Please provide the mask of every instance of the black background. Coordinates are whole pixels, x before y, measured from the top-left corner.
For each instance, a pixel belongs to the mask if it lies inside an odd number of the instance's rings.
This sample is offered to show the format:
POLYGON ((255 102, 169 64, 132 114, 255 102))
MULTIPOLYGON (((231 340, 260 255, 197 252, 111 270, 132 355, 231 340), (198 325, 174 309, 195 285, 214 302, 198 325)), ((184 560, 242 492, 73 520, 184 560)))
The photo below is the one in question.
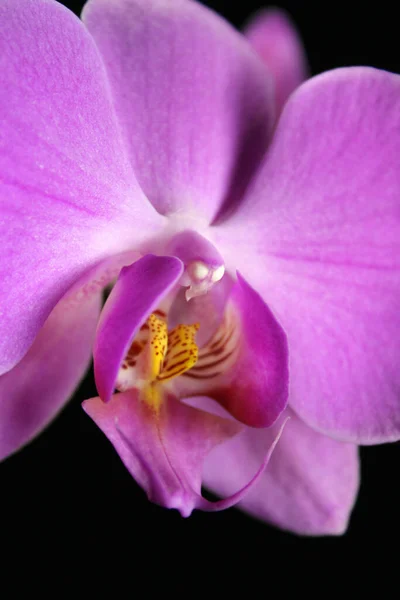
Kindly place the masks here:
MULTIPOLYGON (((228 595, 242 581, 247 585, 246 596, 277 594, 270 586, 278 584, 279 593, 326 593, 336 582, 350 593, 343 568, 351 566, 355 587, 363 594, 374 575, 386 583, 394 576, 389 563, 381 570, 380 559, 398 556, 400 498, 398 485, 400 460, 398 444, 362 448, 362 485, 348 532, 340 538, 301 538, 258 522, 233 509, 217 514, 196 513, 185 521, 174 511, 168 511, 150 504, 123 466, 107 440, 80 408, 81 401, 96 394, 90 373, 72 400, 54 423, 35 441, 4 463, 1 470, 1 538, 8 557, 20 575, 14 581, 14 592, 4 597, 19 597, 20 585, 33 585, 29 567, 33 567, 41 588, 51 582, 54 598, 64 597, 66 581, 74 582, 76 598, 84 594, 84 583, 89 583, 92 596, 106 581, 123 582, 128 596, 176 593, 180 596, 199 596, 228 595), (329 571, 322 577, 321 564, 329 571)), ((369 65, 400 73, 400 50, 397 14, 392 3, 382 2, 369 6, 364 3, 282 1, 274 3, 290 12, 303 38, 312 74, 336 67, 350 65, 369 65)), ((261 4, 255 0, 234 3, 221 0, 207 3, 239 28, 261 4)), ((84 2, 63 1, 78 14, 84 2)))

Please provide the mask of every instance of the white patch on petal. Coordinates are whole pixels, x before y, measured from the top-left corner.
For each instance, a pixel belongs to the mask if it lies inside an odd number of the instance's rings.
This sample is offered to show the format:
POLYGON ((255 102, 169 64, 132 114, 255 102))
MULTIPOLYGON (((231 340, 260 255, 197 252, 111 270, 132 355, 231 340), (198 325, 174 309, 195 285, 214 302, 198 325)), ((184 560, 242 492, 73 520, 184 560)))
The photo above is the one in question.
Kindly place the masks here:
POLYGON ((212 282, 215 283, 221 280, 225 273, 225 267, 224 265, 220 265, 220 266, 213 270, 213 272, 211 278, 212 282))
POLYGON ((216 283, 221 280, 225 273, 225 268, 223 264, 216 267, 210 266, 201 261, 194 261, 187 265, 185 272, 181 280, 181 285, 188 286, 185 296, 187 301, 191 300, 193 298, 206 294, 212 287, 216 283))
POLYGON ((195 261, 190 263, 187 268, 187 272, 191 280, 197 282, 203 281, 210 273, 210 268, 204 263, 200 261, 195 261))

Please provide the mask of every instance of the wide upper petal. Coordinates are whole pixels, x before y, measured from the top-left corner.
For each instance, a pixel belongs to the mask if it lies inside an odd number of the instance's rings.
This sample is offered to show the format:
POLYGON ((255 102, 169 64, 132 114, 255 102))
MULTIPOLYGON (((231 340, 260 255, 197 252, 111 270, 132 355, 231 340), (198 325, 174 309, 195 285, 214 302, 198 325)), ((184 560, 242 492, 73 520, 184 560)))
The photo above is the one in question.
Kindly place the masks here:
POLYGON ((40 432, 56 415, 73 392, 88 365, 101 303, 101 293, 97 289, 89 293, 74 292, 59 302, 46 321, 28 352, 14 368, 0 377, 0 459, 4 458, 24 445, 40 432))
POLYGON ((275 98, 277 115, 280 113, 288 97, 308 76, 308 69, 306 59, 301 40, 289 17, 284 11, 275 8, 260 11, 251 19, 244 30, 244 34, 263 60, 273 77, 275 88, 275 98))
POLYGON ((97 389, 103 401, 107 402, 111 397, 114 389, 118 371, 124 358, 135 335, 152 311, 157 308, 162 300, 177 282, 182 274, 183 268, 182 262, 174 257, 161 257, 153 255, 146 255, 131 265, 123 268, 102 311, 96 334, 94 349, 94 369, 97 389))
POLYGON ((0 228, 2 247, 0 275, 0 373, 9 370, 24 354, 51 310, 75 279, 90 265, 104 256, 132 247, 151 232, 161 218, 144 198, 135 179, 120 133, 112 104, 106 72, 96 46, 81 22, 61 4, 44 0, 3 0, 0 4, 0 228))
POLYGON ((163 215, 184 211, 210 220, 216 215, 223 204, 236 200, 241 194, 266 147, 273 118, 271 111, 273 100, 269 76, 260 60, 243 37, 222 19, 199 3, 185 0, 89 0, 84 8, 82 18, 96 42, 107 66, 119 119, 121 123, 136 175, 151 202, 163 215))
POLYGON ((233 217, 214 231, 214 241, 228 263, 240 268, 275 313, 288 338, 290 383, 289 402, 307 423, 321 431, 344 440, 370 444, 398 439, 400 435, 400 248, 400 76, 366 67, 335 70, 314 78, 299 88, 285 106, 271 147, 255 184, 233 217))
MULTIPOLYGON (((342 534, 346 530, 350 514, 357 494, 359 482, 359 470, 358 451, 355 445, 336 441, 314 431, 291 412, 291 417, 270 460, 268 468, 238 506, 254 516, 296 533, 310 535, 342 534)), ((277 428, 273 426, 267 430, 254 430, 248 428, 233 439, 214 449, 206 459, 204 469, 204 484, 210 489, 222 496, 229 494, 243 484, 259 463, 275 436, 277 428)))

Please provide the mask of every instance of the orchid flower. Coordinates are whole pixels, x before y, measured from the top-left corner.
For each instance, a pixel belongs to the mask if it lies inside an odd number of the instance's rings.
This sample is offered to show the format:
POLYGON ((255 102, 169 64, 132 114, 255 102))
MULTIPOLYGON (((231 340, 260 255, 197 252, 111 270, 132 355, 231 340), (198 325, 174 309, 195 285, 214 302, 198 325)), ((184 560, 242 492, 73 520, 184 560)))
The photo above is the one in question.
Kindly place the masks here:
POLYGON ((104 432, 137 482, 152 501, 188 516, 194 508, 217 511, 234 504, 263 520, 302 534, 336 534, 344 532, 359 486, 358 445, 395 441, 400 438, 400 170, 400 76, 366 67, 336 69, 308 80, 302 47, 290 23, 279 11, 262 13, 242 35, 210 10, 191 0, 88 0, 81 20, 54 0, 0 0, 0 178, 1 216, 0 455, 5 458, 26 444, 54 418, 85 374, 92 352, 98 397, 84 401, 84 410, 104 432), (201 495, 202 484, 224 499, 211 502, 201 495))

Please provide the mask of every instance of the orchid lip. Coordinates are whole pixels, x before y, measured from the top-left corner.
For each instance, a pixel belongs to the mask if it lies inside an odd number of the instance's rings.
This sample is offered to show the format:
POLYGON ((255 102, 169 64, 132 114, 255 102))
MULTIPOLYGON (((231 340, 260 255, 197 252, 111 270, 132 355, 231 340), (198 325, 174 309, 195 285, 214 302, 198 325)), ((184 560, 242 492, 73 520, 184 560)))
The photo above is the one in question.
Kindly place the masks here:
MULTIPOLYGON (((205 457, 213 447, 241 432, 245 423, 257 425, 258 412, 247 415, 245 406, 239 413, 235 403, 228 407, 233 419, 222 419, 205 411, 192 408, 180 401, 190 396, 200 396, 205 385, 212 397, 214 391, 222 403, 221 390, 235 384, 235 363, 239 358, 243 360, 242 335, 259 335, 259 328, 269 324, 270 316, 260 304, 261 300, 239 277, 235 287, 224 286, 225 282, 216 282, 215 294, 210 294, 214 309, 220 320, 209 339, 199 348, 195 339, 201 323, 191 321, 200 305, 205 305, 204 317, 205 323, 210 317, 206 298, 198 298, 190 303, 191 308, 185 313, 189 303, 180 300, 183 291, 178 284, 182 273, 175 264, 173 272, 175 283, 164 296, 159 296, 158 309, 149 304, 151 312, 136 332, 118 372, 117 387, 118 392, 107 405, 99 398, 86 401, 84 406, 90 416, 101 426, 120 454, 126 465, 148 494, 149 499, 165 507, 177 509, 183 517, 188 517, 194 509, 213 511, 223 510, 239 502, 258 481, 267 465, 272 452, 282 432, 281 428, 254 476, 234 494, 221 501, 210 502, 201 496, 201 466, 205 457), (243 294, 251 304, 255 318, 251 331, 245 331, 245 315, 238 293, 243 294), (174 307, 188 324, 178 323, 168 331, 167 322, 169 314, 174 307), (219 286, 222 286, 223 312, 219 312, 217 299, 219 286)), ((134 283, 142 278, 142 286, 147 282, 141 277, 151 264, 160 268, 159 277, 163 275, 162 265, 171 267, 168 260, 155 256, 147 256, 125 270, 108 298, 110 314, 113 301, 122 299, 122 290, 129 292, 135 288, 134 283)), ((258 350, 241 366, 249 373, 258 355, 258 350)), ((121 323, 130 315, 120 311, 121 323)), ((205 273, 196 268, 194 274, 201 275, 205 273)))
POLYGON ((121 392, 133 387, 140 389, 140 397, 158 414, 163 397, 162 387, 174 380, 196 364, 198 357, 198 348, 195 341, 195 335, 199 327, 198 323, 188 325, 180 324, 171 330, 167 329, 166 313, 158 309, 157 314, 153 312, 141 327, 130 348, 120 368, 120 375, 117 380, 117 387, 121 392), (129 379, 125 376, 130 369, 129 379))
MULTIPOLYGON (((107 383, 111 393, 113 389, 123 392, 135 388, 139 393, 139 398, 147 403, 157 413, 167 391, 174 394, 178 399, 196 396, 209 396, 227 408, 233 417, 243 424, 253 427, 267 427, 272 425, 286 405, 287 397, 286 338, 260 297, 246 284, 239 274, 236 282, 227 274, 214 284, 211 292, 187 301, 187 295, 181 285, 182 269, 170 288, 141 318, 131 335, 124 333, 126 316, 121 312, 121 320, 115 324, 126 342, 125 348, 117 349, 120 359, 115 365, 115 377, 107 383), (167 321, 172 330, 168 331, 167 321)), ((163 259, 148 255, 132 266, 132 273, 143 274, 143 270, 138 266, 143 260, 143 267, 151 262, 161 265, 163 259)), ((124 279, 117 283, 108 301, 114 302, 121 294, 124 279)), ((107 350, 108 339, 115 340, 115 334, 111 328, 103 342, 107 350)), ((206 272, 197 265, 192 274, 200 276, 206 272)), ((103 371, 97 370, 100 377, 103 371)), ((100 395, 106 402, 107 397, 100 395)), ((219 277, 223 270, 219 269, 219 277)))
POLYGON ((141 396, 157 413, 162 399, 161 385, 166 386, 175 383, 177 378, 182 376, 198 382, 217 378, 234 363, 237 356, 240 332, 231 307, 227 307, 223 320, 209 341, 199 349, 195 341, 195 335, 200 327, 199 323, 189 325, 180 324, 168 332, 167 327, 167 314, 160 309, 152 313, 141 327, 121 365, 116 386, 119 391, 125 391, 132 387, 141 390, 141 396))
MULTIPOLYGON (((126 465, 153 502, 178 510, 187 517, 195 507, 204 510, 222 510, 238 502, 256 482, 266 465, 265 460, 254 477, 234 495, 221 502, 210 503, 201 496, 201 469, 206 455, 217 445, 239 434, 245 425, 252 427, 265 427, 273 423, 286 405, 286 354, 285 338, 262 299, 238 274, 236 282, 215 262, 211 269, 178 258, 148 255, 123 270, 107 300, 97 339, 95 359, 99 381, 111 390, 110 403, 104 402, 105 394, 85 402, 85 409, 111 440, 126 465), (181 279, 187 266, 193 278, 200 279, 207 274, 217 280, 209 293, 186 301, 181 279), (212 397, 231 414, 229 419, 218 417, 204 410, 187 406, 184 399, 201 396, 212 397), (108 368, 110 360, 114 360, 112 371, 108 368), (259 369, 258 377, 254 377, 252 372, 259 369), (204 325, 203 335, 196 337, 204 325)), ((207 252, 215 249, 207 242, 204 247, 207 252)), ((189 253, 185 259, 197 258, 189 253)))

